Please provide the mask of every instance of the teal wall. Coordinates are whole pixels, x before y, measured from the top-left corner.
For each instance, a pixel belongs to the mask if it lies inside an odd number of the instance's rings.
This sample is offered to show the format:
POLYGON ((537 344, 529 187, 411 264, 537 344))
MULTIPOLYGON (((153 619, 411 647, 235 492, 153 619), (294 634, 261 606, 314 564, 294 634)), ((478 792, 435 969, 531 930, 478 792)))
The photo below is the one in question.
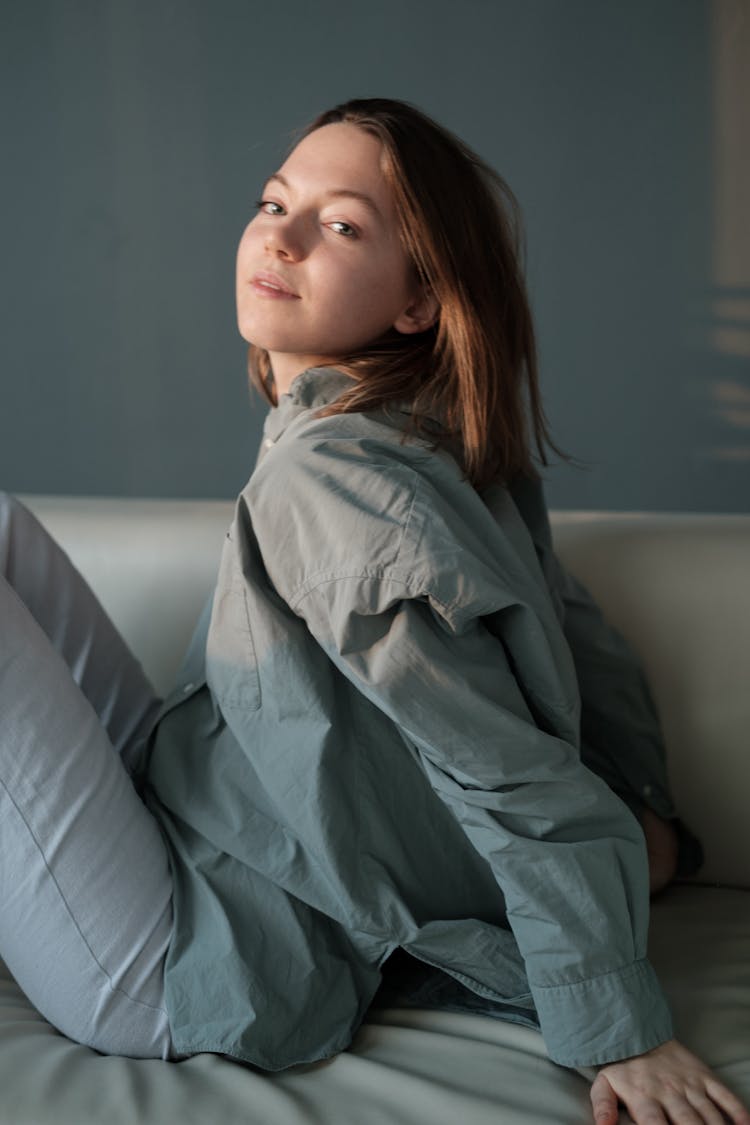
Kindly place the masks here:
POLYGON ((352 96, 392 95, 413 101, 462 136, 503 173, 520 199, 526 220, 529 281, 537 320, 547 412, 558 443, 591 466, 584 471, 558 466, 547 471, 549 501, 555 507, 746 511, 750 478, 749 334, 750 256, 727 272, 717 257, 717 164, 732 159, 733 132, 717 157, 717 62, 735 42, 747 45, 746 0, 524 0, 393 0, 270 4, 244 0, 2 0, 0 7, 0 101, 5 119, 0 204, 2 275, 0 298, 0 485, 12 491, 157 496, 230 496, 242 486, 253 464, 266 406, 246 390, 245 345, 237 334, 233 303, 235 247, 264 177, 281 158, 294 130, 327 105, 352 96), (717 50, 717 13, 740 12, 733 29, 717 50), (716 325, 721 307, 736 313, 723 338, 716 325))

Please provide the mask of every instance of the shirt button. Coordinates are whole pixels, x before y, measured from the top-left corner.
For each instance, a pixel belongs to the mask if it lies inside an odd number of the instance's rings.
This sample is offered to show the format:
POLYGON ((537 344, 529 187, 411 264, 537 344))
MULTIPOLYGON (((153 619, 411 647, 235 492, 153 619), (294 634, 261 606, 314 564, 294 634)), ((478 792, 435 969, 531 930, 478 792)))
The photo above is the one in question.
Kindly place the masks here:
POLYGON ((653 794, 653 788, 650 784, 646 784, 642 790, 642 795, 646 798, 650 798, 653 794))
POLYGON ((194 682, 189 682, 182 687, 183 694, 187 694, 192 691, 195 686, 194 682))
POLYGON ((263 442, 263 446, 267 449, 272 447, 275 444, 274 439, 266 438, 263 442))

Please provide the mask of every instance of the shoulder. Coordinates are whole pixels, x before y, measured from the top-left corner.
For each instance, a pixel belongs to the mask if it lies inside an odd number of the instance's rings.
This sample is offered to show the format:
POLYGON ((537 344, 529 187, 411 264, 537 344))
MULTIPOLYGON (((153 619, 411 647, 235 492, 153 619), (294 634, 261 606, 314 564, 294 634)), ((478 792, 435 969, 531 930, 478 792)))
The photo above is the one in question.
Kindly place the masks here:
POLYGON ((317 517, 323 512, 334 512, 341 518, 361 523, 366 516, 388 527, 409 507, 419 478, 430 471, 430 456, 422 443, 400 443, 401 432, 359 414, 350 414, 317 419, 308 416, 288 428, 260 462, 247 485, 245 492, 254 510, 260 512, 267 505, 317 517))
POLYGON ((306 418, 302 424, 290 426, 257 466, 242 495, 269 571, 273 568, 286 590, 296 589, 316 578, 397 576, 404 542, 411 533, 419 482, 430 469, 430 455, 421 443, 400 443, 401 433, 358 414, 317 419, 306 418))
POLYGON ((292 606, 309 590, 349 578, 352 589, 360 590, 387 582, 394 596, 427 597, 454 632, 463 629, 474 617, 492 613, 514 602, 528 585, 530 541, 509 491, 496 488, 491 509, 465 478, 452 458, 440 451, 432 453, 425 443, 400 442, 401 433, 359 414, 315 420, 286 432, 258 466, 243 495, 268 573, 278 590, 292 606))

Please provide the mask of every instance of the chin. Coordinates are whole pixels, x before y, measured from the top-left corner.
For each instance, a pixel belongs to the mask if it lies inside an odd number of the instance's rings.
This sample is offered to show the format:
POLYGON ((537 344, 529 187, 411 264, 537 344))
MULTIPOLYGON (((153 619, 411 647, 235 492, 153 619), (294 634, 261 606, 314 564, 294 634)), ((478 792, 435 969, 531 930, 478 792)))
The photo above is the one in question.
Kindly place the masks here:
POLYGON ((240 319, 238 322, 238 326, 240 337, 247 343, 262 349, 272 350, 272 344, 261 330, 254 330, 253 326, 240 319))

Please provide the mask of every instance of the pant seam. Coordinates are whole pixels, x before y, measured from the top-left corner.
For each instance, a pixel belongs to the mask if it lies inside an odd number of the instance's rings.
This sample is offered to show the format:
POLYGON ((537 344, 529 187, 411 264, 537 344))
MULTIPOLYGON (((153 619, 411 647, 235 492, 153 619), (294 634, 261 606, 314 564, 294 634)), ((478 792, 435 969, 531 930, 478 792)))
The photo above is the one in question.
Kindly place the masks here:
POLYGON ((9 788, 4 780, 0 778, 0 783, 27 830, 38 851, 46 870, 75 929, 93 961, 105 978, 111 992, 121 995, 131 1002, 149 1011, 159 1012, 168 1017, 167 1007, 149 1004, 132 996, 123 989, 113 983, 109 973, 99 960, 82 931, 80 926, 47 859, 39 840, 9 788))

